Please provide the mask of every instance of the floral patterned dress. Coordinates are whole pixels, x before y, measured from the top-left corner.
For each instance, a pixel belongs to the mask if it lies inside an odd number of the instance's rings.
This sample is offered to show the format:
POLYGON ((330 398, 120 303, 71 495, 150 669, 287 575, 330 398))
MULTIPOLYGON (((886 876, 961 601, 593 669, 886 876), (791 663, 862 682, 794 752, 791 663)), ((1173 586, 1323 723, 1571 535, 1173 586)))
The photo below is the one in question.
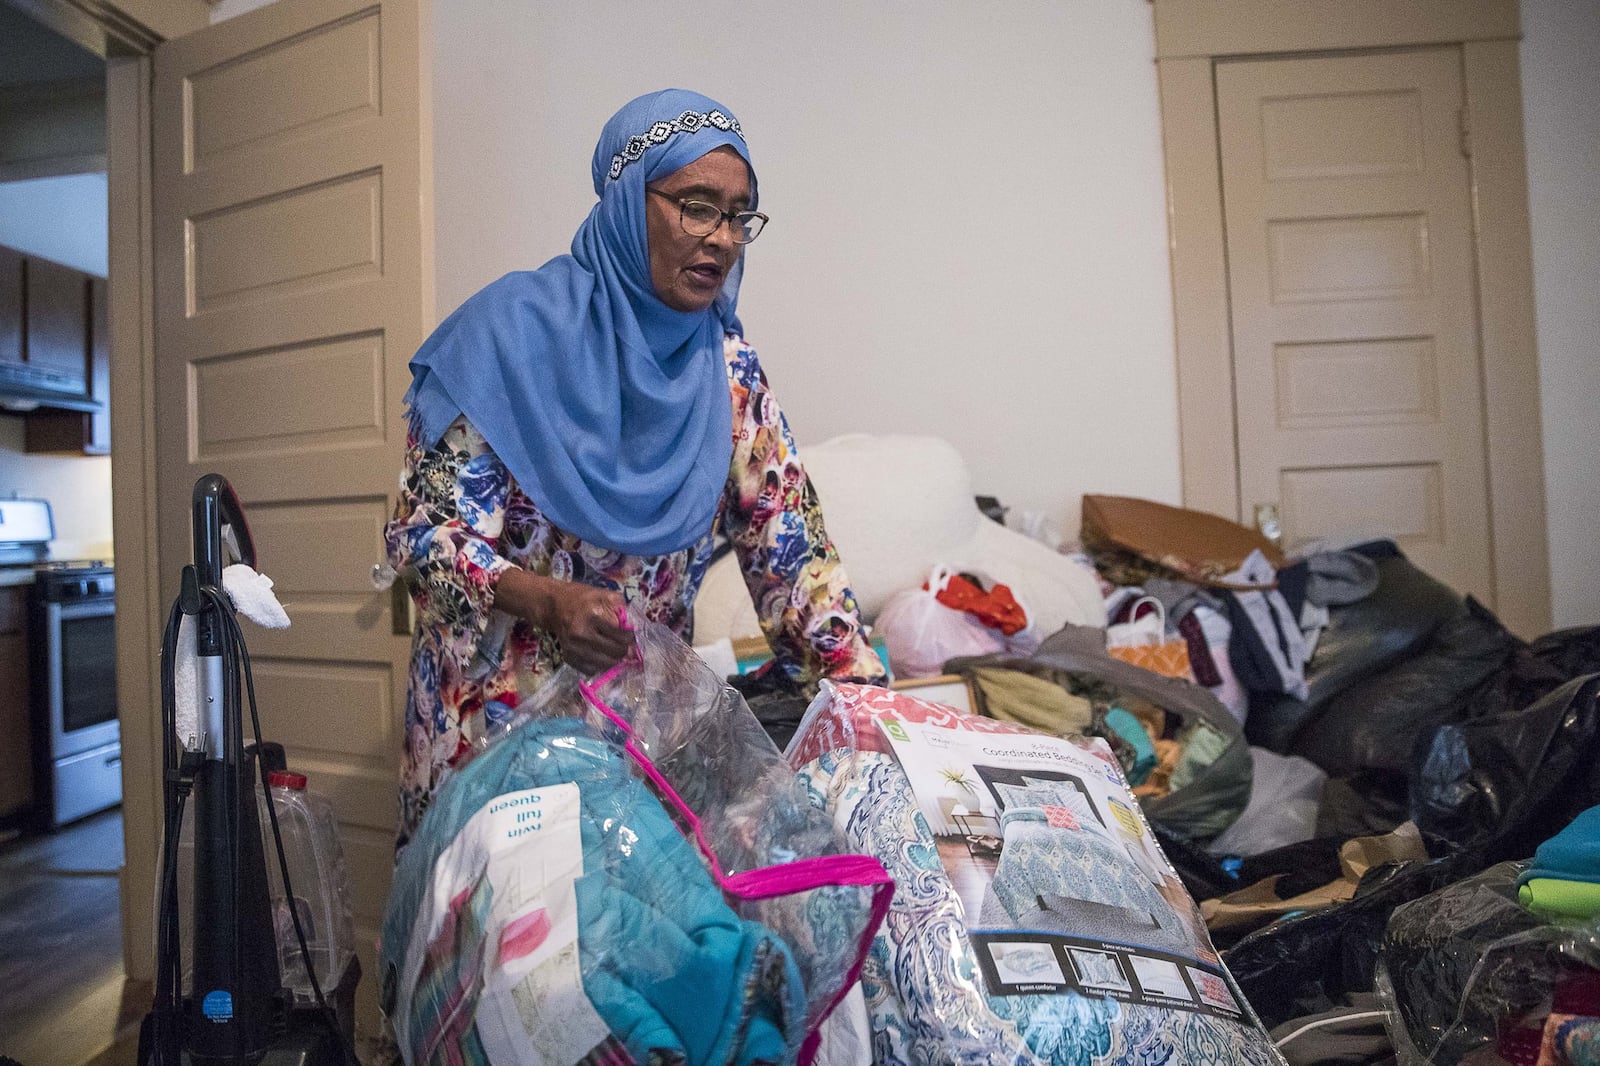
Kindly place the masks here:
POLYGON ((413 422, 398 503, 385 532, 390 563, 408 576, 421 619, 413 650, 402 763, 400 844, 410 838, 443 771, 476 747, 493 724, 541 686, 562 664, 556 636, 492 608, 498 579, 508 568, 521 567, 541 575, 619 590, 633 608, 690 640, 693 603, 710 562, 715 535, 720 530, 734 546, 763 631, 774 650, 776 667, 800 682, 823 677, 880 680, 885 671, 864 637, 858 609, 787 425, 751 347, 731 333, 723 347, 733 410, 734 451, 716 522, 693 546, 651 558, 625 555, 584 541, 552 525, 514 479, 474 426, 459 417, 432 449, 421 446, 413 422))

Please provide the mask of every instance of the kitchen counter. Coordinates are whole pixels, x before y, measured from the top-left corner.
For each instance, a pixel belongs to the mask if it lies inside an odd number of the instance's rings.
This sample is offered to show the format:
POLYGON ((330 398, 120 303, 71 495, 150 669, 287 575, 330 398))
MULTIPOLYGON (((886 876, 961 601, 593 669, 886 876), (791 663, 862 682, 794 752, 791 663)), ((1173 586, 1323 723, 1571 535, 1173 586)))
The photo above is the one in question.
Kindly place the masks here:
POLYGON ((34 571, 28 567, 0 567, 0 588, 32 585, 34 578, 34 571))

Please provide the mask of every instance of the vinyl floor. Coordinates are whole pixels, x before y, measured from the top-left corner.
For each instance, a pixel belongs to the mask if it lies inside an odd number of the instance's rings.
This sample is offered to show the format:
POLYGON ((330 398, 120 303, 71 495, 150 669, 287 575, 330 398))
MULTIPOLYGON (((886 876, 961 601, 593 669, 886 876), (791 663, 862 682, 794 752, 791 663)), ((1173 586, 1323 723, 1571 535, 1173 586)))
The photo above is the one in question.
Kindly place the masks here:
POLYGON ((119 810, 89 818, 54 834, 26 837, 0 844, 0 1053, 26 1066, 82 1066, 111 1049, 148 1008, 149 992, 125 981, 122 954, 118 872, 123 862, 122 818, 119 810))

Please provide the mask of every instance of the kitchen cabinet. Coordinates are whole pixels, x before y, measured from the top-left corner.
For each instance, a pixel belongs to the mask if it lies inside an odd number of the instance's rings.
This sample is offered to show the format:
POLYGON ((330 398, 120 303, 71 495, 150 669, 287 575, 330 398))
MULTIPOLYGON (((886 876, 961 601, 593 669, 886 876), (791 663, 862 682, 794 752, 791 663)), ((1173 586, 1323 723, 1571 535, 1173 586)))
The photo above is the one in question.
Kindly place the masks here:
POLYGON ((0 246, 0 362, 20 363, 22 359, 23 321, 22 305, 23 287, 23 256, 16 250, 0 246))
POLYGON ((23 268, 25 283, 25 359, 31 368, 60 376, 62 387, 81 392, 87 390, 89 275, 51 261, 28 257, 23 268))
POLYGON ((32 724, 30 706, 27 593, 29 585, 0 587, 0 825, 25 817, 33 802, 33 774, 31 752, 32 724))
POLYGON ((25 450, 29 452, 70 452, 97 455, 110 454, 110 393, 108 283, 105 279, 88 277, 87 319, 88 331, 88 395, 101 405, 95 412, 41 409, 28 415, 25 426, 25 450))

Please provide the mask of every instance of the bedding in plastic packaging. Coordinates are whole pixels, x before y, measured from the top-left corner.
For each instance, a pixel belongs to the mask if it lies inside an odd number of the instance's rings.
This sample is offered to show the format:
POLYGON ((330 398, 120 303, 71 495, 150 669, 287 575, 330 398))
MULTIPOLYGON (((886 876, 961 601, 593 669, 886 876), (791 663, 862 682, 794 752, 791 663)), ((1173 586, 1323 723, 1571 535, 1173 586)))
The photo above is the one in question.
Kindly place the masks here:
POLYGON ((1509 1030, 1540 1031, 1555 1017, 1553 1039, 1565 1024, 1570 1032, 1579 1029, 1570 1022, 1600 1023, 1600 927, 1594 922, 1553 923, 1528 911, 1518 902, 1517 883, 1525 864, 1503 863, 1394 910, 1379 946, 1377 984, 1381 997, 1400 1023, 1392 1028, 1397 1052, 1404 1063, 1453 1063, 1477 1048, 1490 1046, 1509 1030))
POLYGON ((871 686, 825 683, 786 753, 819 807, 828 812, 851 845, 881 860, 896 882, 892 905, 861 973, 875 1061, 880 1066, 960 1064, 1055 1066, 1133 1063, 1276 1063, 1282 1061, 1212 948, 1197 910, 1158 846, 1112 754, 1102 741, 1051 736, 871 686))
POLYGON ((637 651, 593 683, 565 668, 515 711, 509 728, 446 780, 397 864, 382 934, 383 1004, 406 1064, 772 1064, 813 1061, 825 1022, 854 982, 890 899, 892 884, 878 860, 850 852, 742 701, 667 629, 635 620, 637 651))

